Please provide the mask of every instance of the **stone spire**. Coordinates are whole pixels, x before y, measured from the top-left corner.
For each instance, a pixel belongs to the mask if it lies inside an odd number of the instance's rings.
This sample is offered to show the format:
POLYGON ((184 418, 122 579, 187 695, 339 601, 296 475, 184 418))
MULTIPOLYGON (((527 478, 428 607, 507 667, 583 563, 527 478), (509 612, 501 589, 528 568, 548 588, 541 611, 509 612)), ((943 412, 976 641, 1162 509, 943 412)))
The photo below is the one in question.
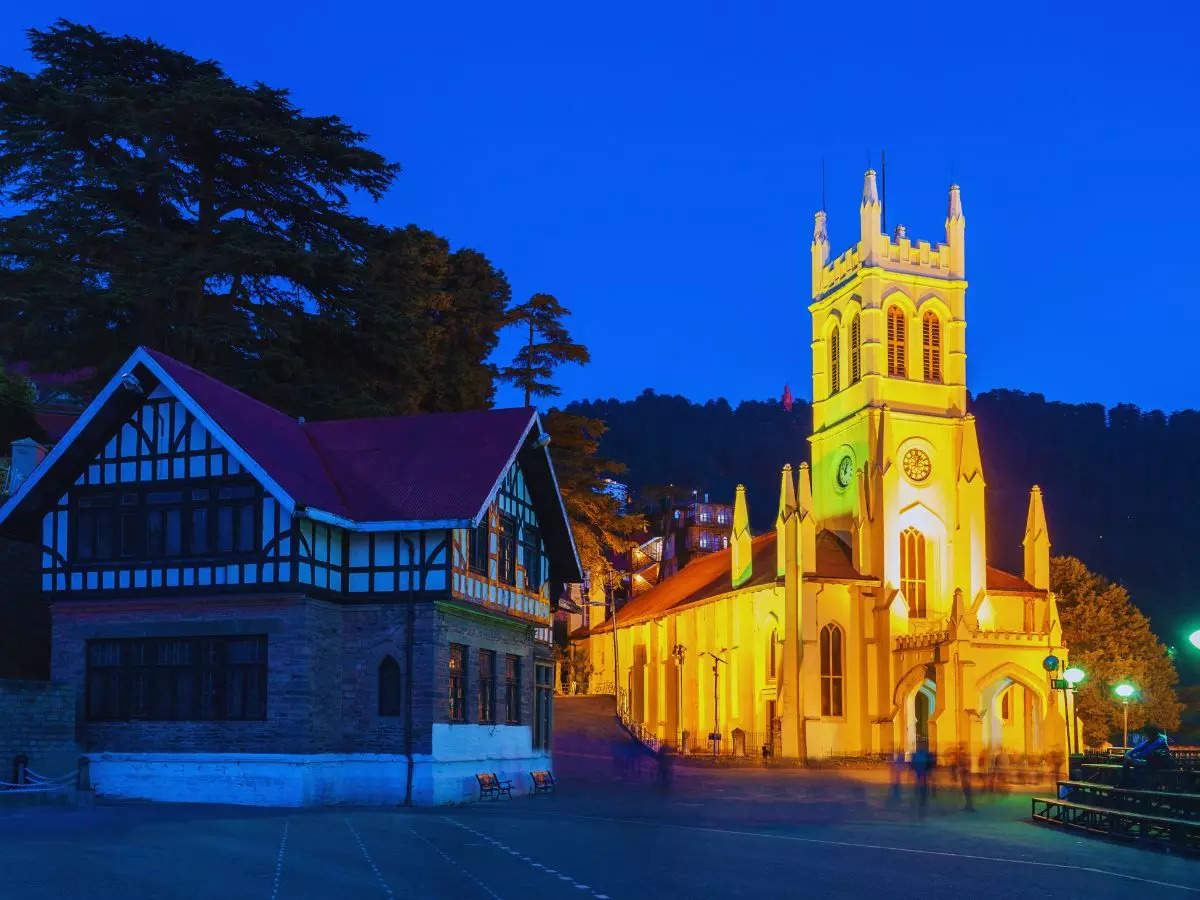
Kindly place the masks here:
POLYGON ((802 571, 815 570, 816 564, 815 555, 816 525, 810 471, 807 463, 802 462, 799 467, 798 478, 798 510, 799 520, 797 558, 802 571))
POLYGON ((739 484, 736 489, 730 545, 731 549, 731 574, 732 586, 736 588, 749 581, 752 576, 751 534, 749 527, 745 485, 739 484))
POLYGON ((796 516, 797 512, 796 497, 791 465, 787 463, 782 470, 780 497, 776 525, 777 577, 784 577, 787 570, 787 536, 790 520, 796 516))
POLYGON ((946 232, 946 243, 950 251, 950 257, 948 267, 950 274, 956 278, 965 278, 965 219, 962 206, 960 190, 958 184, 952 184, 949 189, 948 210, 945 226, 946 232))
POLYGON ((825 210, 815 212, 814 220, 813 240, 811 245, 812 289, 812 296, 816 297, 820 293, 822 286, 822 272, 829 259, 830 253, 830 246, 826 227, 827 218, 825 210))
POLYGON ((865 174, 860 213, 861 262, 865 265, 874 265, 877 261, 877 246, 881 237, 881 206, 876 186, 876 172, 872 169, 868 169, 865 174))
POLYGON ((1049 590, 1049 558, 1050 543, 1040 487, 1035 485, 1031 488, 1025 533, 1022 544, 1024 551, 1024 579, 1036 588, 1043 590, 1049 590))

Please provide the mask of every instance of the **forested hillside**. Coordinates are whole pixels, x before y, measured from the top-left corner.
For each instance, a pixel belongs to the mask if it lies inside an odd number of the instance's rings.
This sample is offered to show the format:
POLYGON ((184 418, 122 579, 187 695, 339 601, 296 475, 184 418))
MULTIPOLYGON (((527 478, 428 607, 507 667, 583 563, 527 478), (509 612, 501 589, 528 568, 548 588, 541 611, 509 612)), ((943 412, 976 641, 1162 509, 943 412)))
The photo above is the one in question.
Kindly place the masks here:
MULTIPOLYGON (((973 397, 987 481, 989 557, 994 564, 1018 572, 1029 485, 1037 483, 1044 489, 1054 554, 1069 554, 1127 587, 1136 603, 1150 616, 1163 642, 1180 648, 1181 675, 1195 679, 1196 665, 1189 665, 1181 631, 1200 615, 1200 514, 1200 411, 1188 410, 1168 415, 1122 404, 1107 410, 1102 405, 1049 402, 1041 395, 999 389, 973 397)), ((605 420, 608 426, 599 453, 628 465, 627 480, 633 488, 670 483, 709 491, 715 499, 730 500, 735 483, 747 484, 753 528, 759 531, 774 527, 779 470, 784 462, 807 460, 811 407, 798 399, 789 413, 778 401, 749 401, 732 408, 723 398, 699 404, 678 396, 660 396, 648 390, 633 401, 600 400, 570 404, 569 411, 605 420)))

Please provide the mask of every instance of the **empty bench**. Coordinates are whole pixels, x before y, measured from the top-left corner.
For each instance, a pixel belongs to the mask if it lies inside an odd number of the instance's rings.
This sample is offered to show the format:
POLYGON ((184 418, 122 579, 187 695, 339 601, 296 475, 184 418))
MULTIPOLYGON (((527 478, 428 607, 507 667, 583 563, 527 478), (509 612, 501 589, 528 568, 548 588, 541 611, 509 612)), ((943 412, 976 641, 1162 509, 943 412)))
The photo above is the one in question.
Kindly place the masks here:
POLYGON ((511 799, 512 784, 511 780, 500 780, 495 773, 477 773, 476 777, 479 787, 479 800, 488 799, 497 800, 502 796, 506 796, 511 799))
POLYGON ((542 793, 553 793, 556 785, 556 780, 549 770, 543 770, 530 772, 531 782, 531 787, 530 796, 542 793))
POLYGON ((1098 807, 1108 807, 1130 812, 1181 819, 1189 821, 1200 821, 1200 794, 1151 790, 1129 787, 1120 787, 1094 782, 1059 780, 1059 798, 1098 807))
POLYGON ((1075 802, 1058 798, 1036 797, 1032 799, 1032 817, 1034 821, 1113 838, 1139 841, 1193 854, 1200 852, 1200 822, 1121 809, 1075 802))

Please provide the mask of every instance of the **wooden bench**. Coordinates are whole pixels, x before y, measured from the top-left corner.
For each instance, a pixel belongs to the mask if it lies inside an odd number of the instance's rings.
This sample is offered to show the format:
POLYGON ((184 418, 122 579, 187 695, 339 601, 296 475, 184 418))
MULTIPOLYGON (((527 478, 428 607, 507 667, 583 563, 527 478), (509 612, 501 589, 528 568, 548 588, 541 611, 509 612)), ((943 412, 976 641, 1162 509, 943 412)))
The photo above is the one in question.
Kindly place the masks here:
MULTIPOLYGON (((1134 777, 1144 785, 1152 778, 1158 786, 1168 791, 1184 793, 1200 793, 1200 771, 1192 769, 1171 769, 1149 770, 1140 768, 1135 771, 1134 777)), ((1080 767, 1081 773, 1087 781, 1118 787, 1122 774, 1122 764, 1111 764, 1084 763, 1080 767)))
POLYGON ((530 793, 531 796, 539 793, 553 793, 556 785, 556 780, 549 770, 543 770, 530 772, 531 781, 532 785, 530 793))
POLYGON ((507 796, 511 800, 512 782, 500 780, 495 773, 485 773, 476 773, 476 778, 479 786, 480 800, 487 799, 497 800, 502 796, 507 796))
POLYGON ((1097 806, 1117 808, 1128 811, 1200 821, 1200 794, 1117 787, 1093 782, 1064 780, 1058 782, 1059 797, 1073 802, 1082 802, 1097 806))
POLYGON ((1033 797, 1031 813, 1034 821, 1119 839, 1143 841, 1193 854, 1200 853, 1200 822, 1113 808, 1073 802, 1056 798, 1033 797))

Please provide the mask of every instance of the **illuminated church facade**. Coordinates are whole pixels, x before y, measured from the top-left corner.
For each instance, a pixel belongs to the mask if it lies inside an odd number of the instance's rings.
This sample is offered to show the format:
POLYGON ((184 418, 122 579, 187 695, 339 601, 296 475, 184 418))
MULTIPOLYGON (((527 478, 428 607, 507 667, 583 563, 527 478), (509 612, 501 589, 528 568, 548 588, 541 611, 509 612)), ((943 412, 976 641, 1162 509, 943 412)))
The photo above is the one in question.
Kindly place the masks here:
MULTIPOLYGON (((944 244, 884 235, 874 171, 866 172, 860 211, 860 241, 831 259, 824 210, 816 214, 812 247, 812 341, 813 401, 812 465, 783 468, 775 532, 751 537, 744 488, 738 487, 729 549, 697 560, 623 607, 616 616, 616 675, 631 719, 650 737, 703 752, 718 733, 724 752, 800 757, 910 752, 924 740, 937 753, 999 751, 1036 755, 1062 753, 1067 742, 1062 693, 1052 689, 1042 661, 1050 654, 1067 659, 1055 598, 1049 587, 1049 540, 1040 489, 1031 489, 1021 575, 1010 574, 987 565, 984 474, 973 415, 967 413, 964 215, 958 186, 950 187, 944 244)), ((614 669, 612 618, 571 635, 592 663, 591 690, 610 690, 614 669)))

